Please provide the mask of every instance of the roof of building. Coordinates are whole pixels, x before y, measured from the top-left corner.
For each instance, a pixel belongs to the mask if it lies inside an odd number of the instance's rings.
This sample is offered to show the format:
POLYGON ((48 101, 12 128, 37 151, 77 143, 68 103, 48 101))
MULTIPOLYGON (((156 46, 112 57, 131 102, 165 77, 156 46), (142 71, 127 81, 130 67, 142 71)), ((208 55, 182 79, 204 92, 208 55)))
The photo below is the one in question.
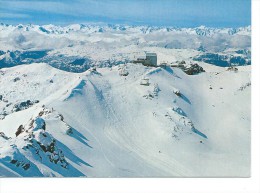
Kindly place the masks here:
POLYGON ((157 56, 157 54, 155 53, 146 53, 146 56, 157 56))
POLYGON ((140 59, 146 59, 146 56, 139 56, 137 59, 137 60, 140 59))

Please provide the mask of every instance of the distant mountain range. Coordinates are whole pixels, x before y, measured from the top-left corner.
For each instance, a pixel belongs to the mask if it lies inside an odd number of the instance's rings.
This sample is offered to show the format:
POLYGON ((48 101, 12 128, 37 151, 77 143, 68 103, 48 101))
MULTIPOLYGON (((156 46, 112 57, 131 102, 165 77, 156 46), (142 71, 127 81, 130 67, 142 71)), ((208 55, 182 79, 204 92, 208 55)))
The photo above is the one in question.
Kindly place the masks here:
POLYGON ((226 34, 232 35, 236 34, 245 35, 251 35, 251 26, 242 27, 236 28, 216 28, 201 26, 194 28, 189 28, 167 27, 141 26, 137 26, 113 25, 110 24, 106 25, 100 25, 86 24, 88 25, 80 24, 74 24, 66 26, 58 26, 50 24, 51 25, 40 25, 28 24, 10 25, 2 23, 0 25, 0 30, 10 30, 15 31, 13 30, 28 31, 35 31, 40 33, 51 34, 64 34, 81 31, 81 32, 90 33, 114 32, 118 31, 135 32, 139 32, 147 34, 154 32, 168 32, 185 33, 194 35, 205 36, 210 36, 221 33, 226 34))
POLYGON ((159 27, 143 26, 103 25, 92 25, 75 24, 67 26, 43 25, 35 25, 31 24, 25 25, 20 24, 16 25, 0 24, 0 68, 14 66, 22 64, 44 62, 50 65, 63 70, 75 72, 82 72, 94 66, 102 67, 123 64, 131 61, 135 58, 141 55, 146 51, 155 52, 159 54, 158 59, 158 63, 164 60, 163 57, 167 55, 167 61, 170 63, 185 59, 191 60, 202 61, 215 65, 224 67, 229 65, 228 59, 231 58, 234 65, 246 65, 251 64, 251 26, 236 28, 210 28, 203 26, 195 28, 159 27), (188 53, 180 56, 180 50, 188 53))

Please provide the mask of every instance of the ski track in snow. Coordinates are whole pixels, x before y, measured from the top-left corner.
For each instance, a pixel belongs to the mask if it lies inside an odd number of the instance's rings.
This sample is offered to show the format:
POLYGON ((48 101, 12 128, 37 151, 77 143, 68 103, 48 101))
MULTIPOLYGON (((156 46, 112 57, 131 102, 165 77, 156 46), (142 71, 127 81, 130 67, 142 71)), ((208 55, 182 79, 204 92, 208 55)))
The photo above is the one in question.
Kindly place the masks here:
MULTIPOLYGON (((106 154, 103 149, 103 147, 101 143, 95 135, 91 130, 87 129, 88 133, 93 137, 98 144, 102 152, 102 154, 107 162, 113 167, 115 167, 115 165, 110 161, 106 155, 106 154)), ((84 109, 82 109, 80 113, 78 115, 80 122, 84 122, 84 116, 83 118, 84 112, 83 114, 84 109)))
MULTIPOLYGON (((142 148, 142 145, 137 143, 133 140, 129 140, 131 139, 131 133, 129 133, 129 128, 127 133, 126 127, 131 128, 132 126, 135 130, 139 128, 136 126, 134 121, 131 121, 132 125, 125 125, 125 123, 120 120, 119 116, 115 114, 115 111, 110 101, 109 94, 107 94, 107 102, 108 112, 112 115, 112 119, 116 120, 108 125, 110 126, 104 131, 111 141, 112 141, 118 146, 122 148, 124 147, 124 148, 133 153, 134 153, 139 156, 142 160, 139 161, 148 162, 151 164, 155 167, 157 167, 161 169, 170 176, 171 175, 177 175, 182 176, 189 175, 189 172, 178 162, 172 158, 166 157, 162 155, 158 156, 154 155, 154 152, 150 151, 149 152, 149 148, 142 148), (120 127, 117 126, 120 125, 120 127)), ((119 103, 126 103, 125 96, 124 94, 120 95, 117 95, 119 99, 123 99, 120 101, 117 102, 119 103)), ((131 115, 131 111, 127 109, 126 110, 126 115, 128 111, 131 115)), ((116 85, 117 87, 121 85, 116 85)), ((126 108, 128 107, 126 104, 126 108)))

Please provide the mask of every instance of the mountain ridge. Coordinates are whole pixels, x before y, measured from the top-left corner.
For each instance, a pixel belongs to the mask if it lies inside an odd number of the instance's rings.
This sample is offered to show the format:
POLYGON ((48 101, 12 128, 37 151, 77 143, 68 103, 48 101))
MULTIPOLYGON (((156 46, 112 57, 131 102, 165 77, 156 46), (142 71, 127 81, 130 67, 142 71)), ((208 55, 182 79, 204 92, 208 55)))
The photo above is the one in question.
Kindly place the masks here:
POLYGON ((38 30, 43 33, 50 34, 63 34, 77 31, 88 32, 93 32, 116 31, 125 31, 134 30, 139 31, 146 34, 149 33, 161 31, 170 32, 184 32, 204 36, 210 36, 217 33, 226 33, 232 35, 239 33, 243 33, 248 35, 251 31, 251 25, 247 26, 234 28, 220 28, 201 26, 190 28, 169 27, 169 26, 162 27, 150 26, 143 26, 121 25, 116 25, 106 24, 102 25, 94 24, 71 24, 66 26, 62 26, 50 24, 46 25, 24 24, 11 25, 2 23, 0 25, 2 28, 11 28, 14 30, 18 29, 19 30, 23 30, 27 31, 32 30, 38 30))

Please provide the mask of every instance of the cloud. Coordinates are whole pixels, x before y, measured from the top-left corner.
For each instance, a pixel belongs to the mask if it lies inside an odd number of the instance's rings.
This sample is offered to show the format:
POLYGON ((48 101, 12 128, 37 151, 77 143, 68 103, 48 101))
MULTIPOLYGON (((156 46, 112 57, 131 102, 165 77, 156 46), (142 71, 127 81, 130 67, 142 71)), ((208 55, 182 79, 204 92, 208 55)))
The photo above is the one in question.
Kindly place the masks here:
POLYGON ((30 16, 26 14, 12 13, 0 12, 0 18, 10 19, 19 18, 30 18, 30 16))

